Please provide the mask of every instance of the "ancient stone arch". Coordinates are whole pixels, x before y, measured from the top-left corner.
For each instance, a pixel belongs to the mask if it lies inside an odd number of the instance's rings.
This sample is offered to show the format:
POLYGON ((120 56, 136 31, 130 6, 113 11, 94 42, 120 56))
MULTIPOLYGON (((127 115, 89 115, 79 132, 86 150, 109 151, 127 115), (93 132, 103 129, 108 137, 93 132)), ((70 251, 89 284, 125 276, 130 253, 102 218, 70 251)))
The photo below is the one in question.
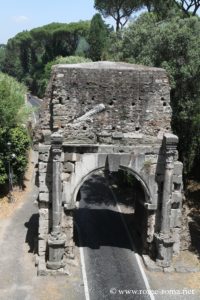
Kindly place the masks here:
MULTIPOLYGON (((140 183, 143 189, 145 197, 145 202, 143 203, 147 205, 152 204, 152 200, 151 193, 147 184, 143 178, 134 170, 126 166, 122 166, 120 165, 118 170, 123 170, 133 175, 140 183)), ((101 167, 95 168, 88 173, 80 179, 79 183, 74 188, 74 192, 72 193, 72 197, 70 197, 72 200, 74 206, 75 200, 76 202, 78 192, 85 181, 87 181, 92 175, 93 174, 100 170, 104 170, 108 167, 105 165, 104 165, 101 167)), ((65 200, 68 198, 66 194, 64 192, 63 195, 63 203, 64 203, 68 202, 65 200)), ((84 169, 84 166, 83 167, 84 169)), ((109 172, 109 169, 108 170, 109 172)))
POLYGON ((162 267, 170 267, 172 255, 179 252, 180 239, 182 190, 182 164, 177 160, 178 156, 177 149, 178 137, 171 133, 171 124, 170 89, 166 72, 162 69, 145 67, 122 63, 99 62, 86 64, 68 65, 58 65, 53 68, 51 80, 48 87, 44 104, 42 109, 38 134, 39 146, 39 241, 38 245, 39 263, 38 273, 41 274, 55 270, 63 272, 68 257, 73 257, 73 210, 75 209, 77 192, 85 179, 97 169, 106 168, 112 173, 121 169, 130 170, 140 182, 145 192, 144 209, 148 216, 147 243, 152 244, 156 250, 156 264, 162 267))

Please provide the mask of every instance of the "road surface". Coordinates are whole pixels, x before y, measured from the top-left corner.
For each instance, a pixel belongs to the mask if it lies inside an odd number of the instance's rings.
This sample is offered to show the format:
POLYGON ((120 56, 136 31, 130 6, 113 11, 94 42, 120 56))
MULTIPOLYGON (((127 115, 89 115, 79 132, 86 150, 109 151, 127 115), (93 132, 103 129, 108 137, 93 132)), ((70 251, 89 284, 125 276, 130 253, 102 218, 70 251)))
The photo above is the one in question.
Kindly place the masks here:
POLYGON ((33 113, 33 122, 36 124, 38 122, 39 118, 39 109, 42 103, 42 100, 30 94, 29 93, 28 100, 28 105, 32 106, 35 109, 33 113))
POLYGON ((76 242, 82 250, 83 255, 85 272, 86 298, 91 300, 112 299, 118 300, 119 299, 153 299, 147 294, 139 295, 133 293, 139 293, 139 290, 147 290, 141 271, 138 265, 137 259, 132 247, 129 234, 119 211, 112 193, 103 177, 95 175, 84 184, 80 191, 80 197, 79 208, 76 210, 75 217, 77 232, 76 242), (130 295, 125 294, 130 292, 130 295))

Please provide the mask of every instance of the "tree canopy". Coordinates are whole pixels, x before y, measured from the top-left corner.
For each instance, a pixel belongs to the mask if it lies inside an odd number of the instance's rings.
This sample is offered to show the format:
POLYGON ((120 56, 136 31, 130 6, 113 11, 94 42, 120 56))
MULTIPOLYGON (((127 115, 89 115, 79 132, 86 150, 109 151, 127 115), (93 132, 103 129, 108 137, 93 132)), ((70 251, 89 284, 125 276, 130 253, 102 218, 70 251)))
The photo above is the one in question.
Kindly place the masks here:
POLYGON ((110 16, 116 21, 116 31, 119 31, 119 29, 122 29, 127 22, 134 11, 136 11, 141 8, 142 4, 140 0, 108 0, 110 1, 104 0, 95 0, 94 7, 106 18, 110 16))
POLYGON ((171 92, 171 103, 173 111, 172 122, 173 131, 179 136, 180 140, 179 145, 180 157, 184 164, 185 173, 190 174, 198 174, 200 166, 200 80, 200 21, 199 17, 182 18, 179 16, 159 22, 158 23, 157 16, 153 13, 144 13, 124 31, 121 39, 117 39, 117 43, 113 42, 110 49, 109 58, 139 64, 165 68, 169 75, 172 89, 171 92), (116 46, 117 48, 117 58, 116 55, 116 46))
POLYGON ((170 11, 173 10, 177 9, 181 12, 186 16, 190 17, 191 16, 195 16, 200 7, 200 0, 164 0, 166 1, 160 0, 142 0, 143 4, 147 7, 149 13, 150 12, 154 11, 158 15, 163 17, 161 18, 168 16, 170 11))
POLYGON ((54 59, 58 56, 65 56, 74 55, 78 47, 80 48, 80 42, 81 38, 85 38, 87 41, 90 25, 90 21, 79 21, 81 22, 67 24, 63 23, 53 23, 28 31, 24 31, 18 34, 13 38, 9 40, 6 46, 4 60, 2 64, 2 71, 16 78, 27 85, 32 92, 42 97, 44 93, 43 85, 41 82, 43 79, 45 65, 54 59))
POLYGON ((195 16, 200 7, 200 0, 174 0, 174 1, 178 6, 178 7, 182 9, 182 10, 185 14, 190 15, 190 11, 192 16, 195 16))
POLYGON ((89 55, 92 60, 95 61, 101 60, 102 55, 104 48, 105 50, 106 41, 108 34, 108 30, 103 20, 102 19, 100 14, 95 14, 92 19, 90 28, 88 40, 89 44, 89 55))

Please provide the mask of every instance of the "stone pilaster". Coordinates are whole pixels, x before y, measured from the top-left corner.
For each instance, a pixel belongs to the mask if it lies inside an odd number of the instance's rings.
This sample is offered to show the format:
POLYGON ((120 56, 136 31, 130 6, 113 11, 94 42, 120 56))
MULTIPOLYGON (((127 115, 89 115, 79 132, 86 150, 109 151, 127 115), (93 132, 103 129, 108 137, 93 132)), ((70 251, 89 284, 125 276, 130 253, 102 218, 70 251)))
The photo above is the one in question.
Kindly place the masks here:
POLYGON ((61 228, 62 201, 61 200, 61 164, 62 142, 62 137, 59 133, 55 133, 51 135, 52 147, 53 171, 52 177, 53 175, 52 182, 52 230, 49 236, 48 242, 49 252, 49 256, 47 264, 47 268, 56 270, 61 268, 65 266, 63 261, 64 249, 66 238, 64 234, 62 233, 61 228))
POLYGON ((170 228, 170 221, 171 207, 172 197, 173 183, 174 163, 174 159, 176 152, 177 145, 178 141, 178 137, 172 134, 168 133, 164 135, 164 143, 166 160, 165 163, 164 179, 163 186, 162 200, 161 219, 160 232, 155 234, 156 241, 157 247, 157 259, 156 261, 158 265, 162 267, 166 267, 170 266, 172 257, 174 240, 173 239, 173 234, 170 228))

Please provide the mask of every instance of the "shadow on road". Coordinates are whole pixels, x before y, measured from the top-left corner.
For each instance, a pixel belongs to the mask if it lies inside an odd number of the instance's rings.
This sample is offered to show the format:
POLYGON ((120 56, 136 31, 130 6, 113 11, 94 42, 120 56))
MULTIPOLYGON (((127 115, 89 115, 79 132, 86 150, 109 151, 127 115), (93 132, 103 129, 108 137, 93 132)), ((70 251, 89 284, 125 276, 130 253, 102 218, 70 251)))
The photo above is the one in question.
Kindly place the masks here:
POLYGON ((75 242, 77 246, 82 247, 88 247, 92 249, 98 249, 102 246, 107 246, 121 248, 131 249, 131 245, 127 237, 127 235, 122 225, 121 217, 128 217, 132 221, 133 216, 131 215, 125 216, 121 216, 121 213, 109 210, 101 209, 89 209, 80 209, 75 212, 76 231, 75 238, 75 242), (81 230, 81 240, 79 240, 77 234, 81 230))
MULTIPOLYGON (((84 183, 79 192, 77 199, 79 202, 79 209, 74 211, 74 242, 79 247, 87 247, 93 249, 98 249, 103 246, 122 248, 132 250, 132 246, 126 228, 127 227, 130 235, 137 249, 137 252, 141 254, 144 248, 144 242, 146 231, 146 227, 147 225, 144 207, 139 204, 136 197, 141 197, 141 191, 132 189, 131 194, 124 191, 121 195, 113 196, 113 188, 111 189, 109 179, 99 175, 93 175, 84 183), (122 205, 126 211, 120 212, 117 208, 122 205)), ((111 180, 113 185, 113 175, 111 180)))
POLYGON ((24 224, 24 226, 28 229, 27 232, 25 241, 29 246, 29 253, 36 253, 37 251, 36 247, 36 243, 35 242, 38 236, 39 218, 39 214, 33 214, 29 220, 29 221, 24 224))

